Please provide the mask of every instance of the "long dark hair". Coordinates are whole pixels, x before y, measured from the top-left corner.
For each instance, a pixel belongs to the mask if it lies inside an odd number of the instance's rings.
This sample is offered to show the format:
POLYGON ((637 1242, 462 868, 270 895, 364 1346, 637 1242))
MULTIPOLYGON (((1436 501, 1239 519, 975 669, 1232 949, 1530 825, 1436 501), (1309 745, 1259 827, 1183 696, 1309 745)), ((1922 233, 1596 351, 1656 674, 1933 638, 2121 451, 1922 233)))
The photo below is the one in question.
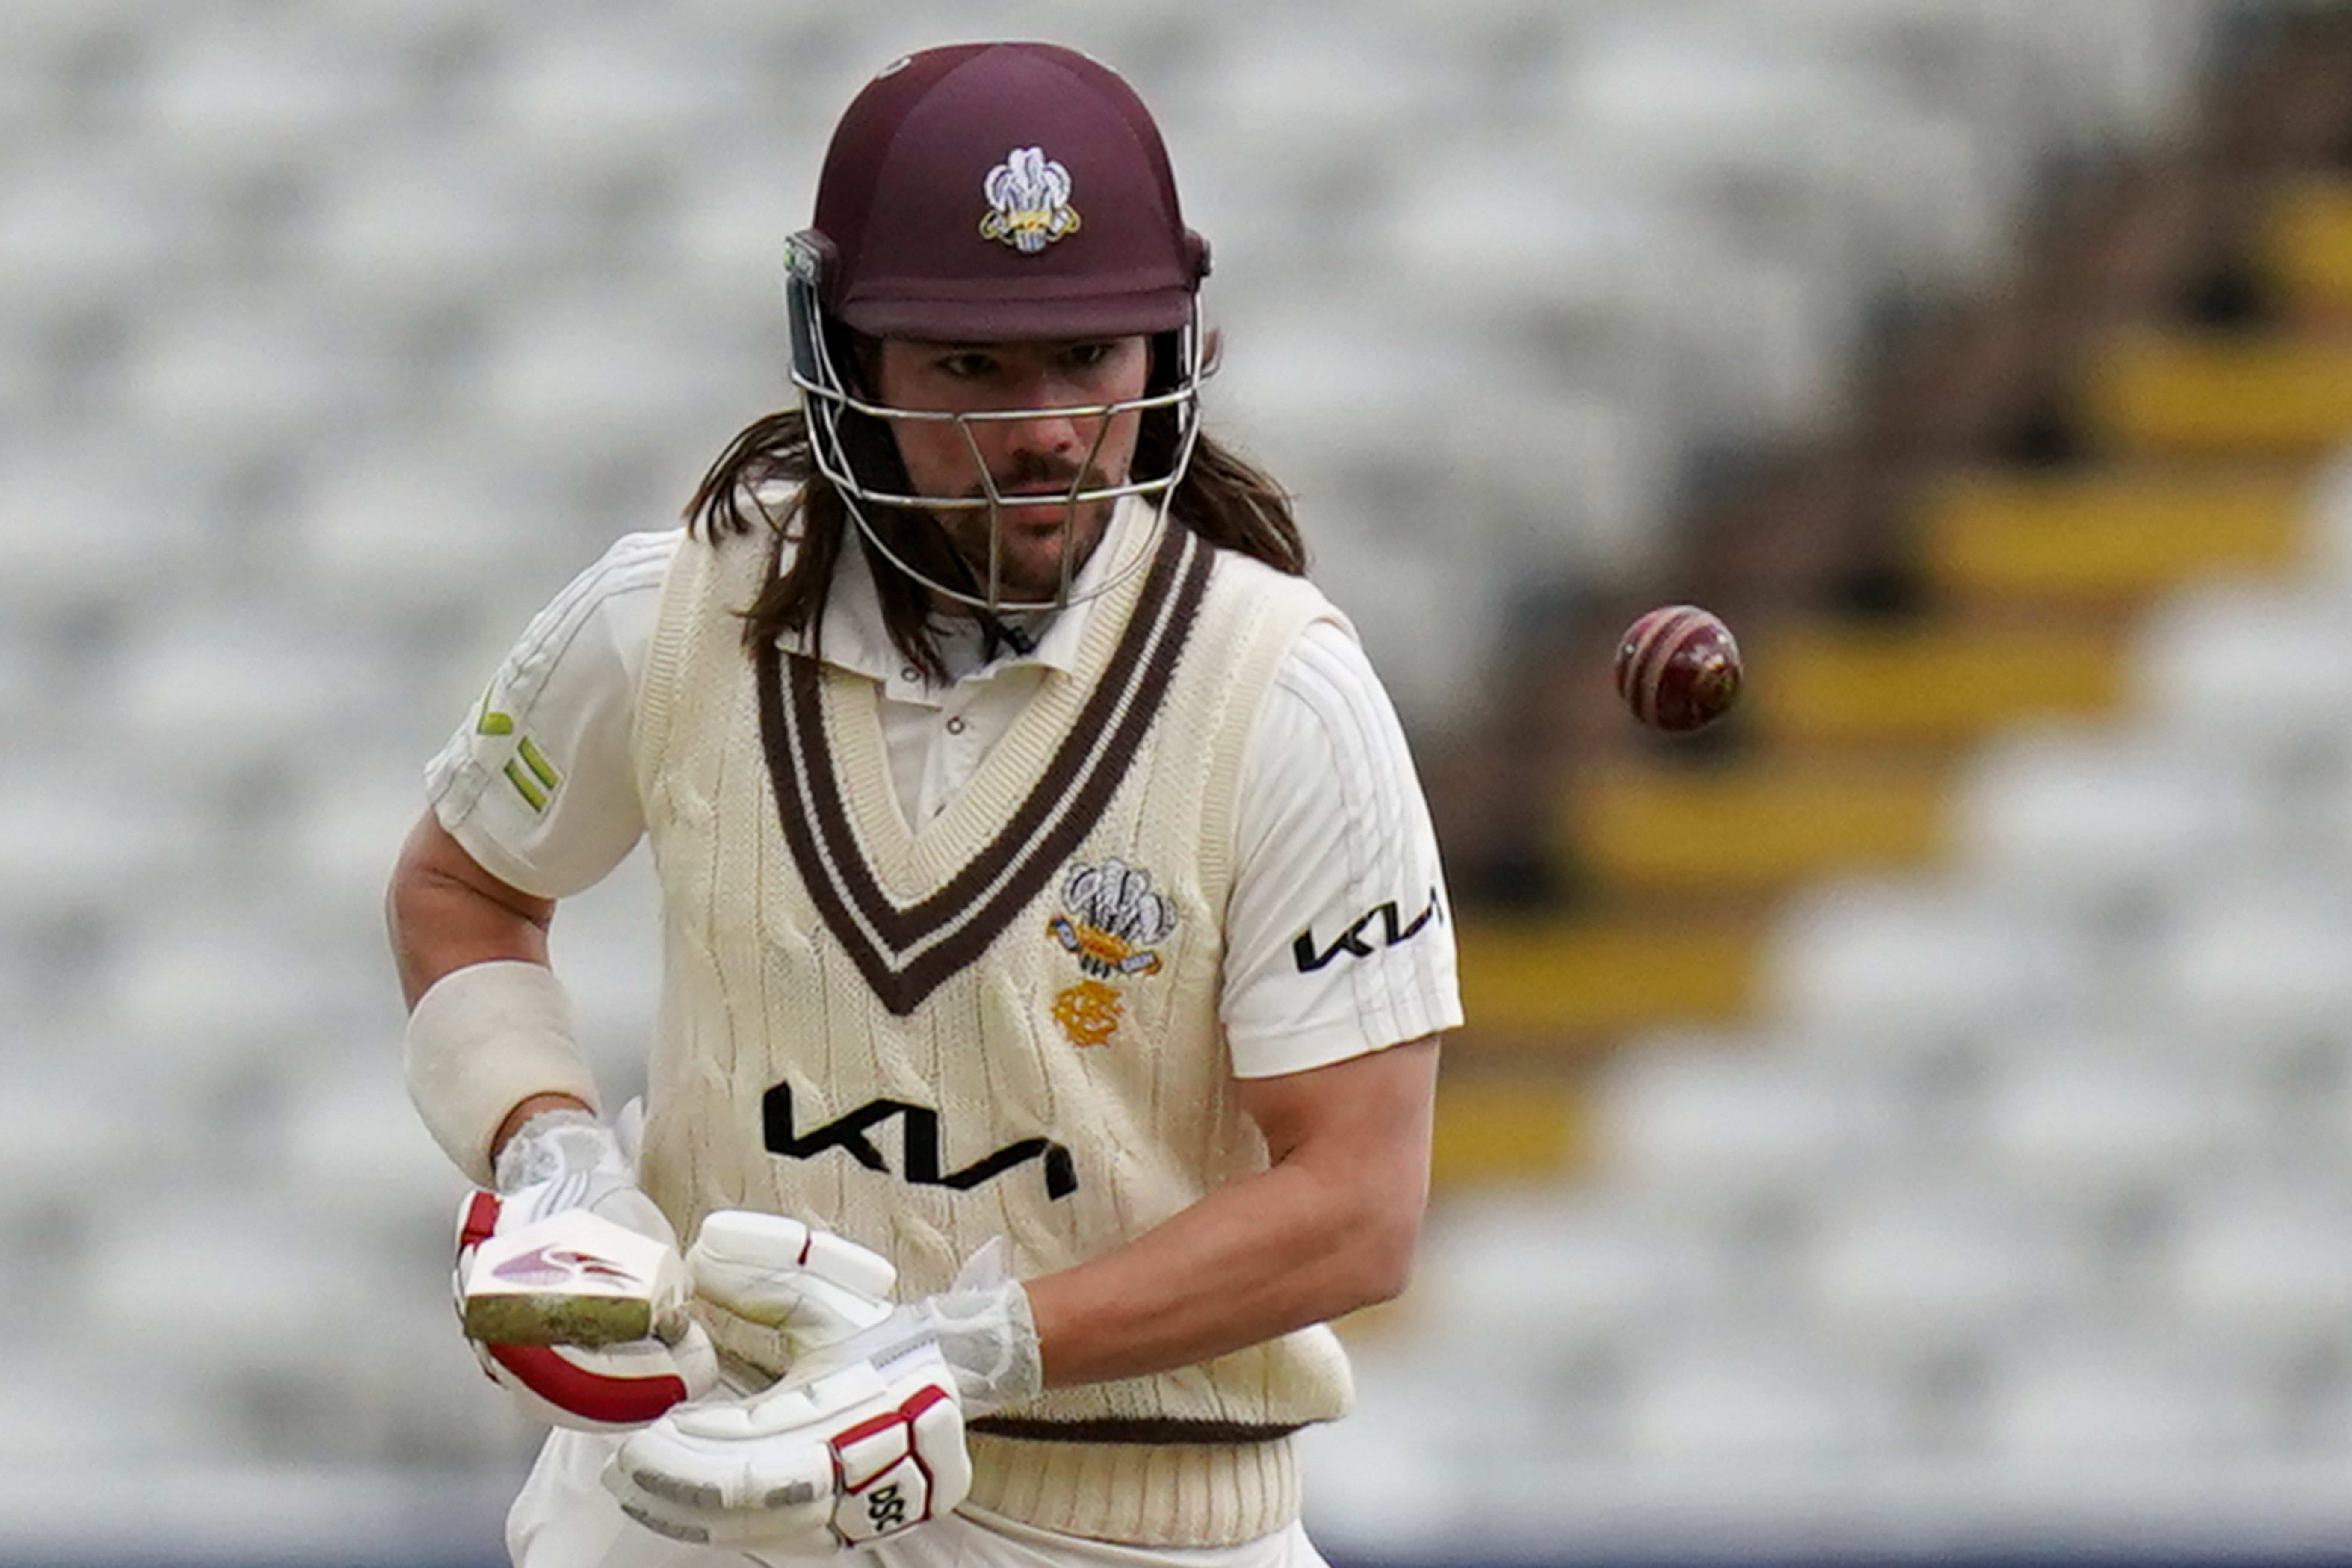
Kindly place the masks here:
MULTIPOLYGON (((787 631, 814 636, 843 551, 853 541, 867 552, 888 634, 898 652, 933 682, 945 683, 946 671, 933 623, 936 607, 928 590, 883 559, 851 520, 844 496, 815 469, 807 420, 801 409, 770 413, 738 433, 707 471, 684 511, 689 532, 707 540, 768 530, 779 565, 786 544, 795 547, 789 567, 771 574, 758 598, 744 613, 746 647, 758 647, 787 631)), ((1242 552, 1291 575, 1304 575, 1308 559, 1286 492, 1263 470, 1203 434, 1169 501, 1169 518, 1213 544, 1242 552)), ((901 509, 869 508, 869 519, 908 563, 941 582, 971 584, 971 569, 929 517, 901 509)), ((845 415, 844 440, 856 469, 905 493, 905 481, 894 442, 877 419, 845 415)), ((1179 433, 1172 410, 1145 415, 1131 470, 1138 476, 1163 476, 1174 464, 1179 433)))

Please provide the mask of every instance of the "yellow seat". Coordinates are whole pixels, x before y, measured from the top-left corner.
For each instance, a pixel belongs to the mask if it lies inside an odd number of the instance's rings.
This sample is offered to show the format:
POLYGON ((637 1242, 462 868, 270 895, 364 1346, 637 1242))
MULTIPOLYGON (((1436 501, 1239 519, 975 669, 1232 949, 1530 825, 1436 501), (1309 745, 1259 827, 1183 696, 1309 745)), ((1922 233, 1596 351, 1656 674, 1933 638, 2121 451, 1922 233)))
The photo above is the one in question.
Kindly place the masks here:
POLYGON ((2085 389, 2085 410, 2091 428, 2104 440, 2128 448, 2200 453, 2315 454, 2352 437, 2352 338, 2332 334, 2299 336, 2190 332, 2144 332, 2122 337, 2095 358, 2085 389))
POLYGON ((1927 504, 1923 520, 1922 556, 1932 581, 1964 599, 2067 598, 2139 599, 2220 572, 2282 573, 2302 554, 2306 526, 2300 485, 2273 465, 2187 472, 2145 468, 2054 477, 1969 475, 1947 483, 1927 504))
POLYGON ((2260 242, 2268 277, 2293 307, 2311 312, 2352 312, 2352 180, 2316 175, 2291 184, 2275 199, 2260 242))
POLYGON ((1704 924, 1660 919, 1624 921, 1562 919, 1526 921, 1465 915, 1456 929, 1467 1033, 1478 1041, 1535 1047, 1583 1041, 1664 1019, 1724 1020, 1742 1016, 1752 1000, 1758 935, 1747 921, 1725 921, 1704 924))
POLYGON ((1570 1083, 1521 1077, 1450 1079, 1441 1082, 1435 1107, 1432 1166, 1433 1183, 1443 1188, 1507 1182, 1556 1181, 1570 1174, 1581 1152, 1583 1111, 1580 1097, 1570 1083))
MULTIPOLYGON (((1964 624, 1881 628, 1818 627, 1760 644, 1747 660, 1753 721, 1778 740, 1947 745, 1967 742, 2019 718, 2074 715, 2104 710, 2115 703, 2123 681, 2117 634, 2098 626, 1964 624)), ((1865 777, 1843 785, 1836 778, 1796 777, 1772 787, 1771 797, 1824 790, 1857 792, 1855 805, 1867 817, 1879 816, 1890 792, 1907 804, 1917 794, 1914 780, 1865 777)))
POLYGON ((1920 864, 1931 858, 1942 846, 1946 786, 1935 770, 1911 767, 1869 767, 1829 763, 1776 766, 1760 764, 1717 773, 1631 772, 1613 775, 1580 791, 1568 814, 1574 848, 1585 868, 1612 886, 1656 893, 1717 892, 1744 895, 1776 892, 1802 879, 1854 870, 1920 864))

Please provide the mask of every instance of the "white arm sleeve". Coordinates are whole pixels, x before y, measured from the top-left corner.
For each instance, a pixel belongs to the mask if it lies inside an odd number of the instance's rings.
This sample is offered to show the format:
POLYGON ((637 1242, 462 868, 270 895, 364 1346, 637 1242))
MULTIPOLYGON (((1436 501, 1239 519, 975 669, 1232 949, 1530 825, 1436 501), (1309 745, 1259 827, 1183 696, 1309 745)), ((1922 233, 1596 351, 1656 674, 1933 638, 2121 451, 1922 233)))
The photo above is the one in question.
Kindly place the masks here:
POLYGON ((1303 634, 1265 701, 1244 754, 1237 809, 1235 879, 1226 915, 1226 966, 1221 1008, 1237 1077, 1262 1077, 1303 1070, 1454 1027, 1462 1022, 1450 911, 1427 806, 1393 708, 1354 637, 1338 625, 1318 621, 1303 634))
POLYGON ((536 616, 502 663, 482 699, 425 771, 428 796, 442 826, 486 869, 526 893, 560 900, 599 881, 624 859, 645 831, 631 742, 636 692, 664 578, 683 531, 625 535, 536 616))

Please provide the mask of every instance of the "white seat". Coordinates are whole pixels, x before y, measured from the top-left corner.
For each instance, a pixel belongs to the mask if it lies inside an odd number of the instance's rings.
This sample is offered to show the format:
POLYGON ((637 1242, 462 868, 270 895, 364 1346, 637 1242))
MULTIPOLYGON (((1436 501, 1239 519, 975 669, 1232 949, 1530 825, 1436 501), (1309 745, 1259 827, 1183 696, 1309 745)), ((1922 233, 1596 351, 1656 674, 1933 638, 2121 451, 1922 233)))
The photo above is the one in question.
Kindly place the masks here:
POLYGON ((689 312, 674 301, 639 301, 591 292, 520 302, 501 318, 477 369, 454 383, 465 416, 490 423, 530 451, 549 455, 646 449, 647 503, 627 525, 642 528, 673 517, 704 465, 743 422, 775 406, 780 390, 774 336, 747 342, 696 302, 689 312))
POLYGON ((190 169, 252 166, 272 158, 293 158, 313 166, 394 125, 408 101, 400 60, 362 51, 328 18, 299 11, 277 15, 223 14, 196 25, 193 12, 158 12, 147 28, 151 46, 127 80, 128 121, 168 163, 190 169))
POLYGON ((136 921, 124 921, 115 934, 107 991, 97 1011, 105 1026, 135 1048, 152 1050, 161 1062, 178 1055, 183 1070, 226 1070, 240 1061, 268 1063, 280 1052, 317 1048, 320 1032, 341 1026, 354 976, 298 906, 264 910, 265 900, 224 909, 216 897, 184 895, 151 903, 136 921))
POLYGON ((444 615, 545 553, 547 499, 530 495, 519 477, 488 465, 473 442, 417 442, 318 463, 307 471, 298 510, 299 529, 286 564, 302 575, 310 599, 355 616, 437 608, 444 615))
MULTIPOLYGON (((220 1413, 203 1398, 203 1387, 163 1352, 94 1343, 69 1310, 71 1329, 57 1342, 31 1352, 0 1385, 0 1463, 19 1479, 45 1478, 56 1488, 68 1476, 167 1468, 185 1455, 220 1450, 220 1413)), ((28 1516, 39 1509, 22 1484, 11 1488, 0 1514, 0 1534, 16 1552, 28 1516)), ((92 1535, 92 1521, 84 1518, 72 1537, 78 1548, 92 1535)), ((60 1304, 52 1300, 47 1310, 58 1314, 60 1304)))
POLYGON ((1953 811, 1959 855, 2011 895, 2032 902, 2053 901, 2092 912, 2102 905, 2166 897, 2210 880, 2264 847, 2267 802, 2252 774, 2231 752, 2187 735, 2048 725, 1993 740, 1971 760, 1953 811))
POLYGON ((573 998, 580 1040, 613 1107, 642 1089, 659 1014, 662 958, 660 893, 649 850, 642 841, 603 881, 563 902, 563 912, 550 936, 551 958, 573 998))
MULTIPOLYGON (((82 1059, 70 1059, 26 1041, 13 1041, 7 1062, 10 1092, 0 1100, 0 1214, 21 1207, 25 1223, 37 1223, 37 1215, 58 1203, 90 1193, 92 1173, 127 1173, 137 1169, 153 1140, 140 1128, 141 1114, 154 1108, 143 1101, 137 1075, 106 1060, 91 1041, 82 1059)), ((39 1268, 35 1259, 20 1264, 29 1271, 39 1268)), ((29 1021, 15 1014, 18 1026, 29 1021)))
POLYGON ((1591 1087, 1591 1124, 1596 1160, 1608 1177, 1647 1191, 1698 1190, 1729 1198, 1754 1197, 1869 1169, 1899 1152, 1904 1129, 1896 1099, 1885 1082, 1824 1068, 1819 1061, 1775 1054, 1741 1037, 1664 1036, 1647 1037, 1603 1064, 1591 1087))
POLYGON ((13 166, 0 184, 0 279, 18 327, 40 320, 45 312, 137 302, 141 289, 173 268, 208 256, 218 228, 184 184, 155 168, 142 142, 128 137, 50 149, 28 166, 13 166))
POLYGON ((1672 433, 1649 417, 1628 392, 1546 388, 1533 374, 1498 385, 1487 398, 1461 405, 1440 427, 1435 446, 1448 465, 1448 487, 1478 512, 1505 583, 1634 584, 1658 564, 1670 542, 1657 522, 1672 486, 1672 433), (1510 454, 1546 451, 1559 467, 1515 462, 1510 454), (1562 489, 1559 472, 1573 473, 1576 483, 1562 489))
POLYGON ((103 763, 126 760, 98 746, 36 750, 28 745, 0 769, 0 923, 20 935, 55 918, 80 918, 94 910, 126 913, 108 890, 136 881, 168 885, 202 861, 207 826, 194 802, 164 790, 141 788, 136 776, 118 775, 103 763))
POLYGON ((219 302, 205 310, 161 310, 142 323, 112 392, 114 416, 162 436, 244 457, 270 456, 382 413, 393 391, 383 375, 379 343, 370 341, 369 323, 354 320, 329 300, 307 291, 277 290, 219 302))
POLYGON ((1647 181, 1707 201, 1713 192, 1730 198, 1720 210, 1748 226, 1750 243, 1809 256, 1830 267, 1864 264, 1916 279, 1961 277, 1996 253, 2005 199, 2016 183, 1987 148, 1892 90, 1853 47, 1810 47, 1756 16, 1723 9, 1694 26, 1668 25, 1623 29, 1604 46, 1576 55, 1558 101, 1560 122, 1642 170, 1647 181), (1820 155, 1824 140, 1872 149, 1869 158, 1820 155))
POLYGON ((1832 1340, 1875 1356, 1919 1367, 1942 1357, 1973 1354, 1980 1346, 2083 1305, 2095 1286, 2080 1240, 2051 1210, 2008 1184, 1915 1173, 1888 1183, 1860 1182, 1828 1191, 1811 1206, 1791 1264, 1801 1292, 1801 1310, 1832 1340))
POLYGON ((2352 969, 2343 959, 2352 949, 2352 893, 2326 865, 2235 876, 2184 903, 2147 945, 2144 994, 2150 1008, 2218 1040, 2337 1035, 2352 1012, 2352 969))
POLYGON ((184 1182, 170 1192, 146 1191, 134 1201, 96 1205, 89 1217, 89 1252, 84 1306, 91 1328, 134 1342, 171 1343, 193 1364, 223 1367, 349 1357, 349 1341, 363 1342, 385 1299, 415 1291, 420 1283, 388 1267, 373 1236, 347 1225, 300 1224, 268 1191, 184 1182))
POLYGON ((2181 589, 2168 596, 2141 625, 2133 662, 2141 698, 2155 721, 2210 751, 2229 749, 2271 758, 2316 745, 2341 749, 2352 737, 2352 589, 2338 582, 2313 581, 2289 585, 2223 582, 2181 589))
POLYGON ((776 359, 775 400, 781 406, 792 392, 782 374, 787 344, 782 311, 782 238, 806 220, 804 193, 815 189, 828 126, 812 123, 782 145, 764 139, 756 146, 709 151, 675 173, 663 197, 667 215, 652 238, 662 249, 661 274, 692 279, 707 303, 744 319, 756 311, 774 310, 771 330, 756 336, 776 359))
POLYGON ((283 1176, 299 1200, 293 1206, 325 1223, 341 1222, 394 1235, 427 1237, 435 1252, 414 1260, 422 1268, 436 1265, 469 1184, 431 1138, 408 1099, 399 1068, 399 1009, 388 999, 378 1039, 318 1043, 322 1062, 288 1074, 278 1112, 278 1142, 283 1176))
MULTIPOLYGON (((150 462, 123 464, 114 436, 97 439, 65 432, 8 450, 0 465, 0 607, 18 633, 42 627, 69 649, 85 644, 98 613, 162 599, 190 573, 201 571, 214 547, 212 508, 220 484, 217 468, 157 433, 150 462), (128 552, 92 551, 72 521, 79 517, 105 517, 135 549, 128 552)), ((68 668, 47 672, 59 689, 67 689, 82 671, 68 668)))
POLYGON ((1402 149, 1383 210, 1375 215, 1381 252, 1399 271, 1454 309, 1493 299, 1520 311, 1536 305, 1613 307, 1654 317, 1667 309, 1677 280, 1637 266, 1645 249, 1673 250, 1697 238, 1697 227, 1591 152, 1575 146, 1495 148, 1465 134, 1402 149))
POLYGON ((1177 127, 1230 137, 1227 146, 1252 145, 1288 168, 1317 168, 1328 158, 1361 159, 1368 150, 1394 142, 1401 125, 1433 121, 1468 100, 1475 87, 1464 58, 1443 46, 1395 27, 1330 28, 1326 19, 1308 11, 1279 8, 1259 13, 1250 28, 1213 32, 1211 39, 1224 46, 1200 77, 1190 125, 1180 112, 1177 127))
POLYGON ((2165 1255, 2162 1276, 2167 1305, 2183 1325, 2203 1335, 2243 1344, 2271 1335, 2287 1346, 2318 1344, 2352 1351, 2352 1212, 2343 1178, 2329 1182, 2318 1172, 2298 1172, 2267 1179, 2242 1179, 2214 1184, 2194 1193, 2182 1207, 2165 1255))
POLYGON ((2171 1194, 2260 1154, 2271 1130, 2262 1084, 2249 1081, 2222 1052, 2184 1048, 2178 1036, 2035 1027, 2004 1037, 1981 1091, 1976 1142, 1956 1152, 2032 1190, 2093 1200, 2149 1193, 2171 1194))
POLYGON ((2191 1460, 2217 1463, 2257 1450, 2262 1411, 2226 1373, 2193 1347, 2106 1331, 2075 1337, 2055 1336, 1996 1362, 1989 1371, 1983 1409, 1985 1446, 2002 1463, 2047 1468, 2047 1474, 2076 1473, 2107 1486, 2139 1465, 2191 1460))
MULTIPOLYGON (((363 911, 380 949, 383 934, 377 909, 401 847, 427 807, 422 770, 439 744, 428 714, 420 713, 413 729, 386 738, 360 741, 305 773, 280 822, 290 892, 324 911, 363 911)), ((446 728, 454 729, 463 714, 451 714, 446 728)))
POLYGON ((1751 1329, 1731 1328, 1714 1337, 1697 1337, 1655 1352, 1650 1362, 1629 1375, 1623 1397, 1624 1451, 1637 1465, 1666 1471, 1686 1465, 1768 1462, 1777 1468, 1811 1461, 1852 1460, 1885 1451, 1902 1439, 1903 1415, 1895 1389, 1871 1369, 1843 1354, 1830 1354, 1814 1343, 1751 1329))
POLYGON ((2340 592, 2352 582, 2352 451, 2339 451, 2313 469, 2305 491, 2304 505, 2313 528, 2315 578, 2327 589, 2340 592))
POLYGON ((585 215, 564 197, 580 175, 571 165, 541 166, 508 150, 486 153, 470 136, 418 134, 345 163, 316 195, 298 233, 303 258, 355 300, 448 306, 536 288, 592 240, 585 215))
POLYGON ((1800 893, 1777 921, 1767 957, 1764 984, 1776 1020, 1793 1029, 1826 1028, 1851 1034, 1876 1026, 1932 1035, 1996 1026, 2006 1020, 2074 1009, 2106 979, 2093 935, 2045 911, 2017 909, 1985 889, 1957 881, 1852 879, 1800 893))
POLYGON ((1688 1215, 1611 1187, 1587 1187, 1576 1192, 1499 1195, 1445 1205, 1430 1221, 1412 1299, 1428 1335, 1452 1343, 1481 1340, 1532 1363, 1579 1348, 1618 1349, 1662 1324, 1704 1308, 1722 1289, 1719 1258, 1709 1237, 1688 1215))
POLYGON ((170 759, 186 785, 197 770, 243 773, 289 751, 331 743, 352 721, 347 716, 356 693, 384 694, 387 666, 373 658, 363 626, 332 627, 306 605, 270 604, 241 609, 190 592, 177 604, 140 622, 121 657, 107 701, 119 742, 142 747, 152 760, 170 759))
POLYGON ((572 164, 658 170, 670 161, 686 163, 704 142, 733 138, 761 120, 761 53, 749 49, 713 49, 649 14, 623 10, 576 16, 563 28, 516 25, 507 28, 477 90, 486 141, 561 152, 572 164))

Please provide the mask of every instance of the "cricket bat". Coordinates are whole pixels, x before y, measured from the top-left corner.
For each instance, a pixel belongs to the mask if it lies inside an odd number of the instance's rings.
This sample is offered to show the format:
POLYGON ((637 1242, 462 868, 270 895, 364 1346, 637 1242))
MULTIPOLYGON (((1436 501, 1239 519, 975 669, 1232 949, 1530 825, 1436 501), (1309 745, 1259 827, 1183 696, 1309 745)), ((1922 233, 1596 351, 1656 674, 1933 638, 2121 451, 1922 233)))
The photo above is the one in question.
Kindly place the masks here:
POLYGON ((463 1272, 461 1315, 467 1336, 484 1343, 598 1347, 648 1338, 674 1339, 684 1330, 690 1284, 677 1252, 655 1239, 583 1209, 567 1209, 478 1244, 463 1272))

